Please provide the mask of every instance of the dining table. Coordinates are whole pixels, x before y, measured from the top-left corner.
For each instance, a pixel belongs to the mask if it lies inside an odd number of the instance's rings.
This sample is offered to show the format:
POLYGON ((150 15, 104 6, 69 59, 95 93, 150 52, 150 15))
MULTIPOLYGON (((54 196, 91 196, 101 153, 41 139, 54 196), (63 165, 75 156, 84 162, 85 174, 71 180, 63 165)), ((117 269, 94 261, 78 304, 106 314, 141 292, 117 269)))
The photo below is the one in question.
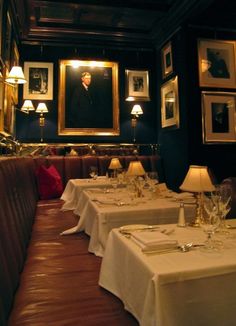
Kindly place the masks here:
MULTIPOLYGON (((109 188, 106 180, 97 182, 97 187, 94 187, 94 182, 79 181, 76 186, 72 187, 72 196, 68 195, 63 195, 65 202, 61 209, 65 210, 72 209, 75 214, 79 216, 78 223, 70 228, 61 232, 61 235, 67 235, 83 231, 90 236, 88 251, 98 256, 102 257, 105 249, 109 233, 113 229, 124 225, 135 224, 156 225, 170 223, 177 223, 180 203, 174 198, 166 198, 152 195, 154 194, 147 190, 143 192, 143 197, 138 198, 126 187, 122 187, 117 189, 109 188), (103 187, 98 187, 99 183, 103 187)), ((185 204, 185 212, 186 222, 190 222, 194 217, 196 209, 195 204, 190 203, 185 204)))
POLYGON ((133 240, 138 231, 133 227, 129 233, 123 232, 125 228, 117 228, 110 231, 104 253, 99 278, 99 285, 119 298, 123 303, 126 310, 133 314, 141 326, 231 326, 235 325, 236 297, 236 220, 227 220, 231 228, 225 233, 215 233, 214 239, 222 243, 217 249, 207 251, 204 245, 207 236, 200 227, 186 227, 180 228, 173 224, 161 225, 159 230, 139 230, 139 238, 143 232, 153 237, 155 232, 156 236, 165 229, 169 239, 178 243, 178 249, 146 252, 141 248, 140 244, 133 240), (191 250, 184 251, 180 250, 181 245, 191 243, 191 250))

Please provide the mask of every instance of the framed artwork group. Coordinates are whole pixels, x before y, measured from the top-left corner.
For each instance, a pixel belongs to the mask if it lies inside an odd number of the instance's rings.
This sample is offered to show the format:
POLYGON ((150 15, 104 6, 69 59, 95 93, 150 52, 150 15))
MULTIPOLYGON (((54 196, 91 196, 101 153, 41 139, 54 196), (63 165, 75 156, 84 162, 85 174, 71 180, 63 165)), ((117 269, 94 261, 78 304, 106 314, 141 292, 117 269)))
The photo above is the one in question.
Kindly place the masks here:
POLYGON ((202 126, 203 144, 219 143, 217 144, 236 142, 236 135, 235 130, 236 126, 235 115, 235 94, 232 90, 236 90, 236 62, 235 49, 236 43, 232 41, 219 40, 199 39, 198 42, 198 60, 199 82, 200 87, 208 88, 212 88, 211 91, 201 91, 202 119, 202 126), (218 88, 214 92, 213 88, 218 88), (227 92, 223 90, 227 88, 227 92))
POLYGON ((180 123, 179 116, 179 106, 178 83, 178 76, 171 76, 173 73, 173 67, 172 48, 172 44, 170 41, 162 48, 161 52, 162 72, 162 77, 164 81, 161 87, 161 127, 171 130, 179 128, 180 123), (168 78, 167 82, 164 80, 168 78))

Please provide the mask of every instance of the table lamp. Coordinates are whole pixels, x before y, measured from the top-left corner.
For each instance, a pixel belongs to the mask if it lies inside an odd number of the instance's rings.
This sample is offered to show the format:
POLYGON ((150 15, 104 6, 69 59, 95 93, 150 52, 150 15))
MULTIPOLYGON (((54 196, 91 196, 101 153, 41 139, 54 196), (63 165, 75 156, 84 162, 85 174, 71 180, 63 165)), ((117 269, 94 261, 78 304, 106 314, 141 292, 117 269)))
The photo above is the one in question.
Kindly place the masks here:
POLYGON ((139 161, 131 161, 129 164, 128 170, 127 173, 128 176, 141 176, 145 175, 146 172, 145 171, 143 167, 141 162, 139 161))
POLYGON ((202 193, 205 192, 210 192, 215 190, 215 188, 212 182, 208 172, 208 168, 205 166, 190 165, 189 169, 181 186, 180 187, 181 190, 192 192, 195 194, 197 207, 196 210, 196 216, 194 222, 190 225, 198 227, 200 225, 200 221, 202 214, 202 193))
POLYGON ((117 176, 117 170, 122 168, 122 166, 118 158, 112 158, 110 164, 108 168, 109 169, 113 170, 113 175, 115 179, 117 176))
POLYGON ((141 162, 139 161, 131 161, 129 164, 129 166, 126 174, 129 178, 129 176, 133 176, 134 177, 134 181, 135 191, 137 195, 137 197, 141 197, 143 196, 140 181, 138 177, 140 176, 144 176, 146 172, 145 171, 143 167, 141 162))

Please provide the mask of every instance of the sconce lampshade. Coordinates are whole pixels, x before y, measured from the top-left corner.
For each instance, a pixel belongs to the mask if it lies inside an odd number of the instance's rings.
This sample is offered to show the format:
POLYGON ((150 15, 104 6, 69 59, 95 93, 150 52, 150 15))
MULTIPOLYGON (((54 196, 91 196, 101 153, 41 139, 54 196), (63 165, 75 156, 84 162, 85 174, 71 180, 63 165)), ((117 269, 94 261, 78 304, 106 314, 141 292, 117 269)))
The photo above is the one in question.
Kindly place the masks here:
POLYGON ((108 169, 113 169, 113 170, 117 169, 121 169, 122 167, 122 166, 118 158, 112 158, 109 166, 108 169))
POLYGON ((37 107, 35 112, 38 113, 43 114, 44 113, 48 113, 48 111, 47 107, 45 103, 39 103, 37 107))
POLYGON ((21 108, 21 111, 27 112, 32 111, 36 110, 35 109, 33 105, 31 100, 25 100, 21 108))
POLYGON ((143 167, 141 162, 139 161, 131 161, 129 164, 128 170, 127 173, 128 176, 141 176, 145 175, 146 172, 145 171, 143 167))
POLYGON ((139 104, 135 104, 132 109, 131 112, 131 114, 136 116, 137 118, 138 116, 143 114, 143 111, 140 105, 139 104))
POLYGON ((185 178, 181 186, 180 187, 181 190, 193 192, 209 192, 214 190, 215 188, 208 173, 208 170, 206 166, 202 166, 190 165, 189 169, 185 178))
POLYGON ((27 82, 24 75, 22 68, 19 66, 13 66, 8 75, 6 79, 6 82, 14 84, 23 84, 27 82))

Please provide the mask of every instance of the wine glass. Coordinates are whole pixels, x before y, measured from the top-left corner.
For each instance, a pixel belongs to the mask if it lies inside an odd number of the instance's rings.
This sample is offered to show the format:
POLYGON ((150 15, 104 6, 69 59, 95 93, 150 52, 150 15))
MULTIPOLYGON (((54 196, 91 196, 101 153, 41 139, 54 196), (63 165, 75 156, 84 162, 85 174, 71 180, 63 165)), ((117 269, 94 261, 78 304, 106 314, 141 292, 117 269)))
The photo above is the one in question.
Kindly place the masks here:
POLYGON ((228 234, 229 232, 226 227, 226 224, 225 219, 227 215, 231 208, 231 200, 232 192, 231 188, 226 185, 220 185, 219 188, 219 194, 218 201, 219 199, 218 206, 219 210, 221 219, 219 230, 220 233, 226 233, 228 234))
POLYGON ((92 179, 95 180, 97 179, 98 173, 97 167, 93 166, 92 167, 91 165, 89 174, 92 179))
POLYGON ((116 176, 112 175, 110 179, 111 185, 114 190, 114 192, 115 192, 118 186, 118 178, 116 176))
POLYGON ((205 242, 205 245, 202 250, 211 251, 219 250, 222 245, 222 242, 217 240, 213 240, 212 237, 216 230, 219 226, 220 222, 220 217, 219 210, 213 199, 212 195, 205 195, 204 193, 203 198, 203 208, 202 214, 200 218, 200 225, 203 230, 207 235, 207 238, 205 242))

